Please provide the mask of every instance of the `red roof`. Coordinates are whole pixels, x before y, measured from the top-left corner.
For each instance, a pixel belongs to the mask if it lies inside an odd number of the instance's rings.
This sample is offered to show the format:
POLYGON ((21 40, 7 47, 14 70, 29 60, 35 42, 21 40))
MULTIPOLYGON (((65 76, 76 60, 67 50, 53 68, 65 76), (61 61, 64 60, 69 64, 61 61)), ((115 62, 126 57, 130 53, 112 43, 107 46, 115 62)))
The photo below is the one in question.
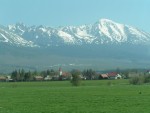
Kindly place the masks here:
POLYGON ((109 78, 110 77, 113 77, 117 75, 119 73, 115 72, 112 72, 108 73, 109 78))

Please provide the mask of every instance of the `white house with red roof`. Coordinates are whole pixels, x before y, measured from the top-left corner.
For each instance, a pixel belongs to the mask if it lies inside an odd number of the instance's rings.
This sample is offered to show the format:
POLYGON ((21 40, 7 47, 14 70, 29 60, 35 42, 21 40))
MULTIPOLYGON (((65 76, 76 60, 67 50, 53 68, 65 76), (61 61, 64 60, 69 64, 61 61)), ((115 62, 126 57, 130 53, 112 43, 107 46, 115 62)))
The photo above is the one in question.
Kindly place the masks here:
POLYGON ((116 72, 111 72, 104 74, 100 74, 100 78, 103 79, 122 79, 122 76, 116 72))
POLYGON ((122 76, 116 72, 109 72, 111 73, 107 73, 108 79, 122 79, 122 76))

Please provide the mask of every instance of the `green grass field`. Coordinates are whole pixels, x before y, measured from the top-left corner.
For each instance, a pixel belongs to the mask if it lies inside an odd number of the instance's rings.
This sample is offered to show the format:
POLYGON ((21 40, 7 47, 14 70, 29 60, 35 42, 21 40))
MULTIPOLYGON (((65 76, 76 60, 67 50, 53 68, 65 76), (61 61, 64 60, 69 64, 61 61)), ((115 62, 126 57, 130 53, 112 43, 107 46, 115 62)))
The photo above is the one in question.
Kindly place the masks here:
POLYGON ((82 81, 82 85, 78 87, 75 87, 71 85, 69 81, 65 81, 43 82, 32 82, 4 83, 0 83, 0 113, 149 113, 150 111, 150 85, 130 85, 128 84, 128 80, 102 80, 104 81, 98 80, 100 81, 82 81))

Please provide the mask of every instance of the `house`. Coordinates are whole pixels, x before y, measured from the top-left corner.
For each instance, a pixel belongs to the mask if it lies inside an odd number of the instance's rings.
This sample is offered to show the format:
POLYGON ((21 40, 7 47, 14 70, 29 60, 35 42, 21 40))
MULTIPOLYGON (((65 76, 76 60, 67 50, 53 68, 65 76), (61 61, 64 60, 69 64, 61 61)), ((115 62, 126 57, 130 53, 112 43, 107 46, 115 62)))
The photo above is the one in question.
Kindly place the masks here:
POLYGON ((52 77, 48 75, 43 79, 46 81, 52 80, 52 77))
POLYGON ((60 75, 60 80, 70 80, 71 78, 71 73, 67 72, 62 72, 61 77, 60 75))
POLYGON ((7 76, 6 78, 6 82, 12 82, 14 80, 10 77, 12 76, 7 76))
POLYGON ((107 74, 109 80, 110 79, 121 79, 123 77, 121 75, 115 72, 111 72, 107 74))
POLYGON ((5 82, 6 81, 6 77, 2 76, 0 76, 0 82, 5 82))
POLYGON ((81 75, 79 75, 82 80, 86 80, 88 78, 84 77, 81 73, 81 75))
POLYGON ((108 74, 100 74, 99 79, 108 79, 108 74))
POLYGON ((41 76, 35 76, 34 79, 36 81, 43 81, 45 79, 41 76))
POLYGON ((54 75, 52 78, 53 81, 55 81, 59 80, 60 76, 58 75, 54 75))
POLYGON ((121 75, 115 72, 109 72, 111 73, 101 74, 100 73, 99 79, 121 79, 123 77, 121 75))

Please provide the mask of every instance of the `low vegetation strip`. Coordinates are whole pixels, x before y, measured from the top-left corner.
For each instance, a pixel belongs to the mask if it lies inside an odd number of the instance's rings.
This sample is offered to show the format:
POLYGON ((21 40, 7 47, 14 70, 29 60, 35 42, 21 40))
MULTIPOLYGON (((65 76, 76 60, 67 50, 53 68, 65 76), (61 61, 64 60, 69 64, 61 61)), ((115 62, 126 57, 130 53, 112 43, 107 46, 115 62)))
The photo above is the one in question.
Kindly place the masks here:
POLYGON ((82 83, 80 87, 73 87, 70 83, 69 81, 42 82, 20 82, 4 83, 0 83, 0 113, 61 113, 115 113, 139 113, 143 112, 145 113, 149 113, 150 109, 149 107, 150 95, 149 97, 150 91, 150 85, 130 85, 127 80, 103 80, 99 81, 95 80, 96 81, 82 81, 82 83))

